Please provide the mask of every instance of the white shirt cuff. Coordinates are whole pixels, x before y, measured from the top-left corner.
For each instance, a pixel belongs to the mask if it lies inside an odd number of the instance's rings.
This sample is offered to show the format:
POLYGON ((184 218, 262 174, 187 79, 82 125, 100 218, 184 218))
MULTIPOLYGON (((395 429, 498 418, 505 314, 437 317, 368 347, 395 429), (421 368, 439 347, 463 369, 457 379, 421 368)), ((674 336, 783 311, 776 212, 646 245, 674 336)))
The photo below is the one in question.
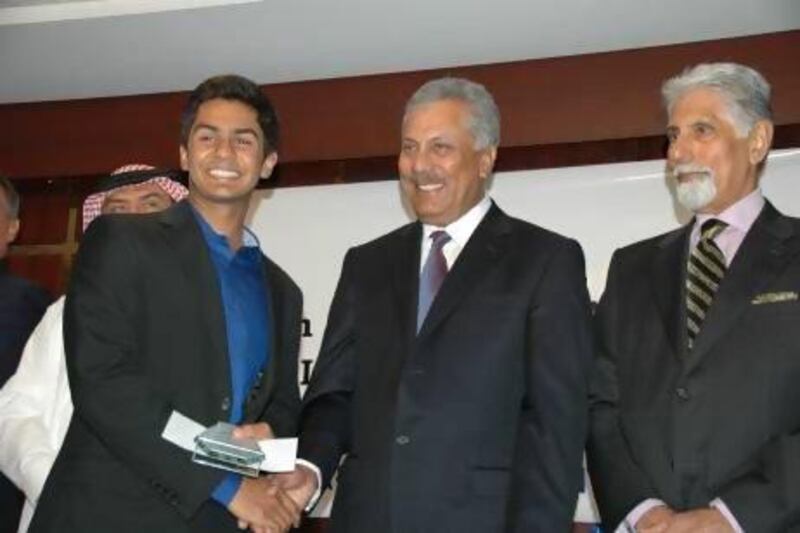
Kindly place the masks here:
POLYGON ((636 531, 636 526, 639 520, 649 511, 655 507, 667 505, 661 499, 649 498, 640 503, 630 511, 623 521, 619 524, 614 533, 632 533, 636 531))
POLYGON ((728 522, 732 528, 736 533, 744 533, 744 530, 743 530, 733 514, 725 503, 720 499, 720 498, 716 498, 710 502, 709 506, 719 511, 728 522))
POLYGON ((303 459, 297 458, 296 461, 296 465, 301 465, 313 471, 316 477, 316 490, 309 501, 304 510, 305 512, 309 512, 316 504, 322 494, 321 471, 317 466, 310 462, 303 459))

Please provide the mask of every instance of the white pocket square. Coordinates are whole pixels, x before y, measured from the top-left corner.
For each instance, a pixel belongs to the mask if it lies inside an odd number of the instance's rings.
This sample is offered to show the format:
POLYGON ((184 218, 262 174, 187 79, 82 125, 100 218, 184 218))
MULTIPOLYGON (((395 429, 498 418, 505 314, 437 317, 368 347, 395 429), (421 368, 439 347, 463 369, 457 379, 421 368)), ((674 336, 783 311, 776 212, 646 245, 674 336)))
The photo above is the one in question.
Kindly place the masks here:
POLYGON ((793 291, 783 291, 779 292, 760 293, 754 297, 751 302, 754 305, 758 305, 792 301, 796 301, 799 297, 797 292, 793 291))

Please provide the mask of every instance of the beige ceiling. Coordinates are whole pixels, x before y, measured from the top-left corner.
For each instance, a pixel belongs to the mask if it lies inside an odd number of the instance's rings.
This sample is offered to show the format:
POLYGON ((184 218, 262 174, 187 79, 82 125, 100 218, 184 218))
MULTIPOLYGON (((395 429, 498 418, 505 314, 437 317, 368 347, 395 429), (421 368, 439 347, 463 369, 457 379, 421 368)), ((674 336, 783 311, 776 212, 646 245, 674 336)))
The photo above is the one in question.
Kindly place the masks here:
MULTIPOLYGON (((501 0, 476 2, 469 0, 264 0, 230 6, 51 22, 0 26, 0 103, 34 101, 187 90, 211 74, 236 71, 261 83, 283 82, 570 55, 800 29, 800 0, 501 0)), ((0 0, 2 7, 21 0, 0 0)))

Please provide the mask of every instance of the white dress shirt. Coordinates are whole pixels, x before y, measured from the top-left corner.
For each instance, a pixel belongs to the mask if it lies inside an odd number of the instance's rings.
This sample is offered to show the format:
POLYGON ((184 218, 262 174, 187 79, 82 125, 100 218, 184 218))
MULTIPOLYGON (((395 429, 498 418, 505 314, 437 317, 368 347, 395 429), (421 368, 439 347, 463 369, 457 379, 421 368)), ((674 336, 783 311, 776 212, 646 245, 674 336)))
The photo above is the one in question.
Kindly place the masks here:
POLYGON ((432 247, 430 236, 434 231, 445 230, 451 239, 443 246, 442 251, 449 271, 479 224, 491 207, 491 199, 486 195, 479 202, 457 220, 444 227, 439 227, 423 223, 423 236, 421 241, 420 272, 423 268, 432 247))
POLYGON ((49 307, 26 344, 16 373, 8 380, 0 391, 0 470, 25 493, 25 501, 19 527, 19 533, 27 531, 37 501, 64 439, 73 411, 73 406, 67 377, 62 328, 64 301, 63 295, 49 307))

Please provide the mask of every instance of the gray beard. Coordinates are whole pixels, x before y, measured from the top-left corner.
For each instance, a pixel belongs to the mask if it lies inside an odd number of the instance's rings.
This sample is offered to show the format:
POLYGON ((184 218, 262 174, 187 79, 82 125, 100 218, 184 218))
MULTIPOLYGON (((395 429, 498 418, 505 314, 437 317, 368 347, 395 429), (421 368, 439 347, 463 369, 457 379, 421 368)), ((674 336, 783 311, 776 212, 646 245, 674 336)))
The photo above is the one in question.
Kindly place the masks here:
POLYGON ((717 194, 717 189, 711 171, 706 171, 699 177, 693 178, 688 181, 676 183, 676 199, 685 208, 693 212, 697 212, 712 202, 717 194))

